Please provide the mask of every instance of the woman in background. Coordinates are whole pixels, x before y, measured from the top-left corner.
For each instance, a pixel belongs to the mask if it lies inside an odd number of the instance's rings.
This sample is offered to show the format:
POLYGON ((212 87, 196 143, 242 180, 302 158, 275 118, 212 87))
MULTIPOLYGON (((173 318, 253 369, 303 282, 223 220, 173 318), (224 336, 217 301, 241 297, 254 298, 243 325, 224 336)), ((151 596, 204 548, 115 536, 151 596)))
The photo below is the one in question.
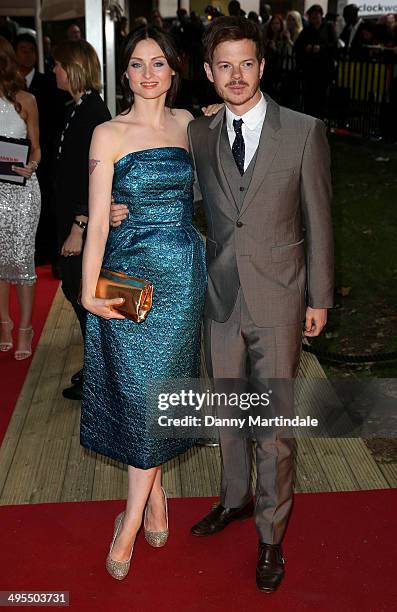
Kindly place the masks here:
MULTIPOLYGON (((83 338, 85 337, 86 312, 78 302, 78 298, 82 273, 82 256, 88 219, 88 188, 89 170, 88 165, 89 151, 92 134, 96 126, 111 118, 110 112, 101 97, 100 64, 94 48, 85 40, 68 40, 59 44, 54 51, 55 66, 54 71, 59 89, 70 93, 73 100, 68 112, 65 125, 58 148, 55 178, 57 233, 60 252, 60 271, 63 292, 73 307, 78 318, 83 338)), ((80 400, 82 391, 82 370, 72 377, 73 386, 63 390, 63 396, 69 399, 80 400)))
POLYGON ((283 33, 284 40, 288 48, 292 50, 297 39, 299 35, 303 28, 302 21, 302 17, 298 11, 292 10, 287 13, 286 22, 286 27, 283 33))
POLYGON ((14 173, 26 178, 26 185, 22 185, 0 182, 0 351, 10 351, 13 347, 12 329, 13 325, 9 311, 9 299, 10 285, 15 283, 20 313, 17 346, 14 356, 19 361, 31 356, 32 352, 31 345, 33 336, 32 319, 36 277, 34 263, 35 238, 40 212, 40 189, 35 173, 40 161, 39 129, 37 105, 34 96, 25 91, 25 81, 18 75, 15 54, 9 42, 0 36, 0 136, 18 139, 30 139, 31 146, 28 164, 23 167, 13 167, 14 173))
POLYGON ((280 90, 280 96, 279 101, 281 105, 286 106, 291 109, 300 110, 301 99, 300 90, 300 77, 296 65, 296 61, 294 49, 295 43, 299 35, 303 28, 301 14, 297 11, 289 11, 286 18, 286 27, 283 33, 283 42, 281 51, 282 57, 281 65, 282 73, 282 80, 280 90))
POLYGON ((285 29, 285 24, 281 15, 275 14, 271 19, 267 28, 264 44, 265 52, 265 67, 261 83, 262 89, 279 103, 280 89, 282 81, 282 52, 285 41, 284 37, 285 29))

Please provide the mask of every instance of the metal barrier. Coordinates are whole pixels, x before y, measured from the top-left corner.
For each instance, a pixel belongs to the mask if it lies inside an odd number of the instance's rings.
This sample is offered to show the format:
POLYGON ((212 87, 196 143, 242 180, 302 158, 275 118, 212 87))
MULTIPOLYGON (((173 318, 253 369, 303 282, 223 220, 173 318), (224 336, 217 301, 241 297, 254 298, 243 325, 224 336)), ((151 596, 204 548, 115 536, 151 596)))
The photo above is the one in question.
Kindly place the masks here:
MULTIPOLYGON (((397 124, 396 114, 397 92, 397 55, 386 50, 375 57, 350 58, 341 52, 335 64, 335 69, 329 74, 329 86, 324 101, 322 117, 330 127, 343 128, 366 137, 379 137, 387 134, 393 123, 397 124)), ((271 62, 264 74, 262 84, 264 89, 281 104, 305 112, 303 89, 304 75, 297 67, 294 56, 281 55, 271 57, 271 62)))
POLYGON ((397 75, 397 63, 395 55, 388 53, 378 58, 352 59, 341 57, 338 62, 335 82, 329 92, 326 115, 330 127, 342 127, 366 137, 378 137, 386 135, 396 120, 395 115, 397 75))

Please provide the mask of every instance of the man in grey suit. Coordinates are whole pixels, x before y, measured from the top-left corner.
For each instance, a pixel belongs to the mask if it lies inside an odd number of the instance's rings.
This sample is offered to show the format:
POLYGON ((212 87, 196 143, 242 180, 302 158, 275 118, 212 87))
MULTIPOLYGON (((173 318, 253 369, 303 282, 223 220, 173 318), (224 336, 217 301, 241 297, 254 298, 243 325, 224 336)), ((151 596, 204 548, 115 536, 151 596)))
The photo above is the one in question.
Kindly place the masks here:
MULTIPOLYGON (((329 151, 324 123, 316 119, 281 107, 258 89, 264 65, 259 27, 249 21, 227 17, 214 20, 205 34, 206 72, 226 106, 213 117, 200 117, 189 124, 190 145, 208 223, 207 247, 208 269, 208 287, 204 318, 206 357, 209 374, 215 379, 248 379, 254 386, 267 379, 291 379, 296 376, 300 358, 303 321, 306 336, 318 336, 326 322, 327 310, 333 303, 333 250, 330 208, 331 192, 329 151)), ((259 538, 259 551, 256 577, 258 589, 266 592, 275 591, 284 576, 284 561, 280 547, 290 513, 293 491, 294 444, 291 438, 256 433, 257 484, 254 507, 250 488, 251 466, 251 439, 234 437, 221 432, 222 478, 220 503, 191 529, 195 536, 213 535, 235 520, 254 515, 259 538)))
MULTIPOLYGON (((281 107, 258 89, 264 66, 260 28, 252 22, 232 17, 216 19, 208 28, 205 35, 206 73, 226 105, 215 116, 198 118, 189 124, 190 145, 207 219, 208 287, 204 318, 206 361, 210 376, 216 381, 220 379, 248 380, 254 388, 270 378, 292 380, 297 372, 300 357, 303 322, 306 336, 318 336, 326 322, 327 310, 333 304, 333 255, 330 207, 331 189, 329 152, 324 123, 316 119, 281 107)), ((250 485, 251 469, 251 438, 220 434, 222 465, 221 502, 190 530, 197 536, 214 535, 234 521, 254 515, 259 538, 259 550, 256 578, 258 588, 265 592, 276 591, 285 573, 281 545, 292 505, 294 457, 294 444, 291 438, 283 437, 274 431, 264 436, 258 429, 255 433, 256 444, 257 481, 254 507, 250 485)), ((111 222, 115 226, 126 216, 125 207, 112 205, 111 222)))

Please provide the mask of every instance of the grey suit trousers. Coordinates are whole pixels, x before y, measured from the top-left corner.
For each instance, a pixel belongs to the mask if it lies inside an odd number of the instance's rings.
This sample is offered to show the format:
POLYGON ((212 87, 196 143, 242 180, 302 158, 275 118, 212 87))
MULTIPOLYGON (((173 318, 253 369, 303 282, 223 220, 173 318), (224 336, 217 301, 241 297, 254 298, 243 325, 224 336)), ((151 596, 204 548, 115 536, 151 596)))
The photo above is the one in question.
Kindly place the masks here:
MULTIPOLYGON (((280 396, 282 405, 277 413, 290 414, 292 410, 291 380, 296 376, 301 350, 302 324, 298 324, 276 327, 258 327, 252 320, 240 286, 235 306, 227 322, 219 322, 206 318, 204 324, 207 369, 217 392, 217 379, 234 379, 238 387, 245 380, 249 391, 260 392, 264 381, 271 379, 282 379, 280 396)), ((273 428, 269 431, 261 427, 255 427, 252 433, 256 441, 256 457, 257 471, 255 515, 256 527, 261 541, 271 544, 281 543, 292 507, 295 445, 293 438, 282 435, 273 428)), ((252 438, 228 432, 221 428, 219 433, 222 463, 221 502, 223 506, 235 508, 244 505, 251 497, 252 438)))

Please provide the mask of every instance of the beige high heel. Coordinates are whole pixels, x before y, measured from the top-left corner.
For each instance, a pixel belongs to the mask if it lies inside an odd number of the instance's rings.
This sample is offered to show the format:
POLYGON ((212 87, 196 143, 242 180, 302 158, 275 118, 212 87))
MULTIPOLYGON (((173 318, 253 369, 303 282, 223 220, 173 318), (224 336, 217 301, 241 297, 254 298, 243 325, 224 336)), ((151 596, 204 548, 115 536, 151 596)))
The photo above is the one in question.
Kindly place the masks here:
POLYGON ((128 560, 124 561, 118 561, 114 560, 111 556, 112 550, 125 514, 125 512, 122 512, 116 517, 114 525, 114 533, 112 542, 106 561, 106 568, 108 572, 111 576, 117 580, 122 580, 126 577, 128 573, 130 568, 130 564, 134 546, 132 547, 130 556, 128 560))
POLYGON ((30 332, 30 344, 28 349, 22 350, 16 350, 14 354, 15 359, 18 360, 23 360, 29 358, 32 354, 32 346, 31 348, 32 341, 34 334, 34 332, 31 326, 27 328, 19 328, 18 332, 30 332))
POLYGON ((164 495, 165 504, 166 530, 157 532, 154 532, 146 529, 147 507, 145 508, 144 519, 144 533, 146 541, 153 547, 164 547, 168 539, 169 534, 168 515, 168 510, 167 497, 164 489, 161 487, 162 491, 164 495))
MULTIPOLYGON (((5 352, 10 351, 13 347, 13 343, 12 341, 10 342, 1 342, 0 345, 0 351, 5 352)), ((0 321, 0 325, 6 325, 10 326, 10 332, 12 332, 14 325, 12 320, 8 320, 6 321, 0 321)))

